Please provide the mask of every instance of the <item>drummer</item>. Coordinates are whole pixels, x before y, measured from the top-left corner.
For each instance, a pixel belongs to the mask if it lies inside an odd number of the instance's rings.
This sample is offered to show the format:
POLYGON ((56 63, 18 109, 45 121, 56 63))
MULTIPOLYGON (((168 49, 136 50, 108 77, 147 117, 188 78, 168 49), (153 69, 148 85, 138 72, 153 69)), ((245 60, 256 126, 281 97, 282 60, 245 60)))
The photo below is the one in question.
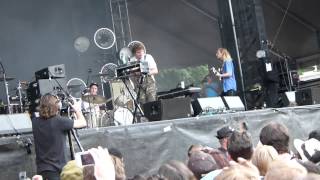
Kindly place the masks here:
MULTIPOLYGON (((100 105, 92 101, 90 101, 90 97, 88 102, 84 101, 81 102, 83 102, 82 105, 83 112, 87 121, 87 124, 89 128, 92 128, 97 127, 97 123, 100 117, 100 105)), ((94 96, 97 96, 98 94, 98 89, 99 87, 97 83, 91 83, 89 87, 89 92, 83 95, 86 96, 90 95, 94 96)))

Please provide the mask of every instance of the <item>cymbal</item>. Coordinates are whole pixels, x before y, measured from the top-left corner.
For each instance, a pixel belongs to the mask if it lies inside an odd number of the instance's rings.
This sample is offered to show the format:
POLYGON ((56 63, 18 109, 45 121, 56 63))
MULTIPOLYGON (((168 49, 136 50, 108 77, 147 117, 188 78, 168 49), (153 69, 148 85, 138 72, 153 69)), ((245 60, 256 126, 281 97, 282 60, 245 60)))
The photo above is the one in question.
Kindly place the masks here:
POLYGON ((103 96, 97 95, 83 95, 81 99, 86 102, 94 104, 102 104, 107 103, 108 99, 107 101, 103 96))
MULTIPOLYGON (((15 78, 7 76, 6 79, 6 81, 10 81, 15 79, 15 78)), ((4 78, 2 74, 0 77, 0 81, 4 81, 4 78)))

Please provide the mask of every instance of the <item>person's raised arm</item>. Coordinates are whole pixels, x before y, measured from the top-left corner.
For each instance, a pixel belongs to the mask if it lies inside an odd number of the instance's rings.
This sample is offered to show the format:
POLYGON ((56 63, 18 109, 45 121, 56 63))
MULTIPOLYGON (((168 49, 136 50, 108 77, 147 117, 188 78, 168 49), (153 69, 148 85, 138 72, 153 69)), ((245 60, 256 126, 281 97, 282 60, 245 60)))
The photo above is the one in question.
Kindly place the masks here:
POLYGON ((73 128, 82 128, 87 126, 86 120, 85 119, 82 113, 81 108, 81 102, 76 102, 74 99, 74 104, 70 104, 70 106, 74 109, 76 116, 76 120, 74 120, 74 123, 73 128))

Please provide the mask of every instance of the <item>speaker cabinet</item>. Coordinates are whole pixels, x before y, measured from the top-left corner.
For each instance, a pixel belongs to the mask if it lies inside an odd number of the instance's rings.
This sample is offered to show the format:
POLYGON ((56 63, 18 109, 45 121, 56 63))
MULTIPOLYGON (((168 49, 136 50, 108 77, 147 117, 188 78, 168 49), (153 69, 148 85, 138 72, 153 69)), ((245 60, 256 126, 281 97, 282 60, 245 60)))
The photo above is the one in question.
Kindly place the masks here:
POLYGON ((209 97, 205 98, 199 98, 195 101, 193 103, 194 116, 196 116, 202 114, 206 112, 209 112, 213 110, 219 110, 226 109, 225 105, 221 97, 209 97))
POLYGON ((313 88, 308 88, 300 90, 297 91, 295 97, 296 95, 296 101, 298 105, 308 105, 319 104, 320 102, 320 87, 311 87, 313 88))
POLYGON ((67 83, 65 78, 61 78, 57 79, 42 79, 38 80, 38 86, 40 95, 43 95, 48 93, 57 94, 63 94, 63 90, 66 90, 66 83, 67 83))
POLYGON ((186 118, 191 116, 191 99, 188 97, 184 98, 163 99, 156 101, 145 103, 143 106, 144 113, 147 118, 151 121, 167 120, 171 119, 186 118))
POLYGON ((55 65, 47 67, 36 72, 35 71, 35 76, 37 80, 41 79, 58 78, 64 78, 66 76, 65 71, 65 65, 63 64, 59 64, 61 65, 55 65))
POLYGON ((225 102, 225 104, 228 110, 237 111, 244 111, 245 109, 244 105, 242 101, 239 96, 224 96, 223 98, 225 102))

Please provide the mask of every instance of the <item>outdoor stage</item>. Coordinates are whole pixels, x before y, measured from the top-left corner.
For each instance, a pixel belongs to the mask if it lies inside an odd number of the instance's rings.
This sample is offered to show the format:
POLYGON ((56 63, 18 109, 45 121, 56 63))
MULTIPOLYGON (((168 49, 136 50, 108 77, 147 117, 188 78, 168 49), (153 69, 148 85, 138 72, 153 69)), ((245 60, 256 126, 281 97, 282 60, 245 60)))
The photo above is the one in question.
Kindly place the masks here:
MULTIPOLYGON (((185 162, 187 155, 187 149, 192 144, 200 144, 214 147, 218 146, 218 142, 215 137, 217 129, 225 125, 230 125, 237 128, 240 122, 246 122, 253 139, 254 145, 258 142, 260 130, 263 126, 272 121, 282 122, 289 128, 291 136, 291 141, 295 138, 306 138, 310 131, 320 127, 320 105, 315 105, 311 106, 303 106, 288 108, 259 110, 225 114, 220 114, 195 118, 189 118, 155 122, 136 124, 128 126, 99 128, 95 129, 78 130, 80 140, 82 145, 86 149, 99 146, 117 148, 123 153, 127 177, 131 177, 136 174, 151 174, 158 170, 160 165, 170 160, 179 160, 185 162)), ((35 174, 36 170, 35 161, 35 155, 34 150, 29 156, 23 147, 17 143, 17 138, 6 137, 0 139, 0 159, 1 179, 17 179, 19 171, 27 171, 27 175, 30 177, 35 174)), ((32 135, 23 135, 20 139, 30 136, 32 139, 32 135)))

